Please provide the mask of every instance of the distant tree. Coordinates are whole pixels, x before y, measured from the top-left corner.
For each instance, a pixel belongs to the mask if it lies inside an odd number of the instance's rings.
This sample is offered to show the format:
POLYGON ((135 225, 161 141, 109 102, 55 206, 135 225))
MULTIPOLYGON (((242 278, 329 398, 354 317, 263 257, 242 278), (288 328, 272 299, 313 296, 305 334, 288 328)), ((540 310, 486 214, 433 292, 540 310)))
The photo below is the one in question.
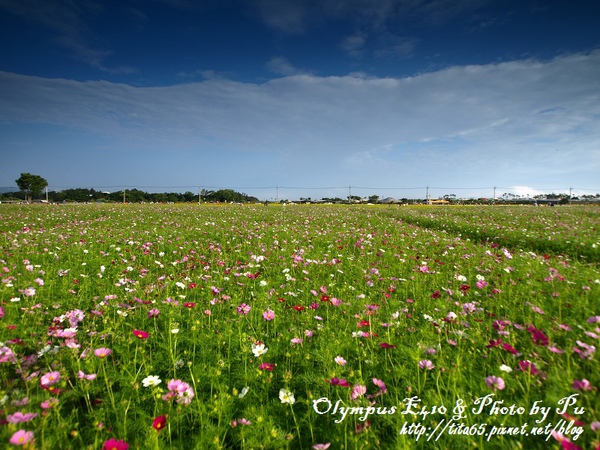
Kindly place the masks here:
POLYGON ((369 203, 372 203, 377 204, 379 200, 379 196, 377 195, 371 195, 368 200, 369 203))
POLYGON ((47 181, 43 178, 41 176, 28 173, 21 173, 21 176, 15 181, 22 193, 26 196, 26 200, 30 203, 34 196, 39 196, 42 192, 48 185, 47 181))

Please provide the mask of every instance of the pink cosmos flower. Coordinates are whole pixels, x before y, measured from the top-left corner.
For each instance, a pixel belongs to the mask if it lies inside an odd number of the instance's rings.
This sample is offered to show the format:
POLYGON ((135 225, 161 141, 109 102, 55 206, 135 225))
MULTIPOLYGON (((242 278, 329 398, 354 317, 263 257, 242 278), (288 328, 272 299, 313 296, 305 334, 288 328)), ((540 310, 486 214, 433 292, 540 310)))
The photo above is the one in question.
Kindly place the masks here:
POLYGON ((111 349, 102 347, 94 350, 94 355, 100 358, 104 358, 111 354, 111 349))
POLYGON ((153 318, 151 317, 156 317, 160 315, 160 310, 155 308, 152 308, 148 313, 148 317, 153 318))
POLYGON ((334 297, 332 299, 331 297, 330 303, 334 306, 340 306, 343 302, 342 300, 334 297))
POLYGON ((426 370, 431 370, 436 366, 429 360, 420 360, 418 364, 419 369, 426 370))
POLYGON ((264 320, 269 321, 273 320, 275 318, 275 314, 273 310, 269 309, 266 310, 268 311, 263 312, 263 316, 264 320))
POLYGON ((247 304, 243 303, 239 305, 236 310, 238 314, 245 315, 249 314, 250 310, 251 312, 251 307, 247 304))
POLYGON ((505 389, 505 383, 503 379, 499 377, 493 376, 488 376, 485 380, 487 386, 493 390, 501 390, 505 389))
POLYGON ((45 401, 41 402, 40 407, 43 409, 50 409, 55 406, 58 405, 59 401, 58 399, 53 397, 45 401))
POLYGON ((40 381, 41 385, 43 388, 51 386, 59 382, 61 377, 61 375, 59 371, 54 371, 46 373, 42 376, 40 381))
POLYGON ((78 371, 77 375, 78 377, 78 379, 85 379, 90 381, 95 379, 97 376, 97 374, 86 374, 82 371, 78 371))
POLYGON ((579 340, 576 341, 577 345, 581 348, 575 347, 571 349, 578 354, 581 359, 586 359, 590 360, 593 359, 593 356, 596 350, 595 346, 590 345, 583 342, 579 340))
POLYGON ((328 443, 321 443, 317 444, 314 444, 312 448, 315 450, 327 450, 330 446, 332 444, 328 443))
POLYGON ((34 436, 33 432, 21 429, 14 433, 10 439, 9 442, 14 445, 26 445, 34 441, 34 436))
POLYGON ((487 281, 484 280, 480 280, 476 282, 476 286, 478 289, 482 289, 486 287, 488 285, 487 281))
POLYGON ((27 413, 17 412, 11 415, 7 415, 6 420, 9 423, 18 423, 27 422, 35 418, 39 414, 35 413, 27 413))
POLYGON ((381 394, 383 394, 387 393, 387 388, 384 382, 383 381, 376 378, 373 378, 372 380, 374 384, 378 387, 381 394))
POLYGON ((291 341, 290 341, 292 345, 297 345, 302 344, 303 340, 304 339, 300 338, 296 337, 296 338, 291 339, 291 341))
POLYGON ((354 400, 361 396, 365 394, 367 390, 366 386, 362 385, 355 385, 352 390, 351 395, 351 399, 354 400))
POLYGON ((590 383, 587 379, 583 379, 581 380, 574 380, 573 383, 573 388, 576 390, 592 390, 592 387, 590 383))
POLYGON ((172 399, 172 398, 176 398, 176 403, 184 405, 189 405, 195 395, 192 387, 187 383, 180 380, 171 379, 167 385, 169 392, 161 397, 163 400, 168 401, 172 399))
POLYGON ((336 356, 334 360, 336 363, 337 364, 342 366, 347 364, 347 361, 341 356, 336 356))

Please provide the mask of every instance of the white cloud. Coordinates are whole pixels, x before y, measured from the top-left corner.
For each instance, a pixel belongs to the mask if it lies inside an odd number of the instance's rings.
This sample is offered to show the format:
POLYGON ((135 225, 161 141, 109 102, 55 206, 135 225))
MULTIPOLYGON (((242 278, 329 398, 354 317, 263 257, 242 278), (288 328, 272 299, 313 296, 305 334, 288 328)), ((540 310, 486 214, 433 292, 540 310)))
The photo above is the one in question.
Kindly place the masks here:
MULTIPOLYGON (((281 176, 295 184, 319 186, 342 183, 397 186, 419 186, 427 184, 442 186, 516 186, 549 187, 573 184, 590 188, 600 170, 600 121, 600 50, 587 54, 566 55, 547 62, 524 60, 492 65, 457 67, 407 78, 324 77, 295 75, 255 84, 216 79, 167 87, 137 87, 106 82, 83 82, 0 73, 0 122, 53 124, 96 135, 108 136, 124 149, 181 150, 192 158, 211 154, 216 166, 219 160, 214 151, 242 155, 243 161, 261 160, 261 164, 244 167, 260 180, 281 176)), ((285 68, 285 59, 274 65, 285 68)))
POLYGON ((267 68, 272 72, 278 75, 282 75, 286 76, 302 74, 307 72, 297 68, 292 64, 284 57, 274 57, 269 60, 267 64, 267 68))

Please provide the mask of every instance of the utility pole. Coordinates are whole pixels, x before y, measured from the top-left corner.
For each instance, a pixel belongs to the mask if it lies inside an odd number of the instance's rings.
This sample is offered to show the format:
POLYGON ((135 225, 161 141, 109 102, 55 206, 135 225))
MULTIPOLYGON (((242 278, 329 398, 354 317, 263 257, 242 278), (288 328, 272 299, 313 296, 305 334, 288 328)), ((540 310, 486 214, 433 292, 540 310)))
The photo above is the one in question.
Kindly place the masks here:
POLYGON ((48 188, 46 185, 46 203, 48 203, 48 188))
POLYGON ((201 189, 202 188, 198 187, 198 204, 201 204, 201 189))
POLYGON ((569 190, 569 204, 571 203, 572 193, 572 189, 574 188, 570 187, 569 190))
POLYGON ((125 205, 126 201, 126 187, 124 187, 123 192, 123 202, 125 205))
POLYGON ((493 189, 493 200, 497 199, 496 198, 496 186, 494 186, 493 189))
POLYGON ((350 204, 352 200, 351 191, 351 186, 349 186, 348 202, 350 204))
POLYGON ((279 203, 278 196, 278 189, 279 189, 277 185, 276 190, 276 203, 279 203))
POLYGON ((426 189, 426 198, 427 204, 430 204, 430 197, 429 190, 429 186, 427 186, 426 189))

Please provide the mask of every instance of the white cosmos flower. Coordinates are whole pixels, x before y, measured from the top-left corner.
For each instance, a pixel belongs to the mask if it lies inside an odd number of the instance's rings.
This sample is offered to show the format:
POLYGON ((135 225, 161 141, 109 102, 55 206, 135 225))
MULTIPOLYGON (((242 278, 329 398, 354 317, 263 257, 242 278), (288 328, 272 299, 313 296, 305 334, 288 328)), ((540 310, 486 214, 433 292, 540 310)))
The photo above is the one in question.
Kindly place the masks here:
POLYGON ((243 398, 248 392, 249 391, 249 387, 245 386, 241 391, 238 396, 239 398, 243 398))
POLYGON ((258 357, 267 353, 268 350, 263 343, 257 343, 259 344, 254 343, 256 344, 252 344, 252 351, 255 357, 258 357))
POLYGON ((144 387, 148 387, 155 386, 159 385, 161 383, 161 379, 157 376, 153 375, 150 375, 142 380, 142 383, 144 387))
POLYGON ((289 390, 282 388, 279 392, 279 397, 282 403, 286 403, 293 404, 295 403, 295 398, 293 394, 289 390))

